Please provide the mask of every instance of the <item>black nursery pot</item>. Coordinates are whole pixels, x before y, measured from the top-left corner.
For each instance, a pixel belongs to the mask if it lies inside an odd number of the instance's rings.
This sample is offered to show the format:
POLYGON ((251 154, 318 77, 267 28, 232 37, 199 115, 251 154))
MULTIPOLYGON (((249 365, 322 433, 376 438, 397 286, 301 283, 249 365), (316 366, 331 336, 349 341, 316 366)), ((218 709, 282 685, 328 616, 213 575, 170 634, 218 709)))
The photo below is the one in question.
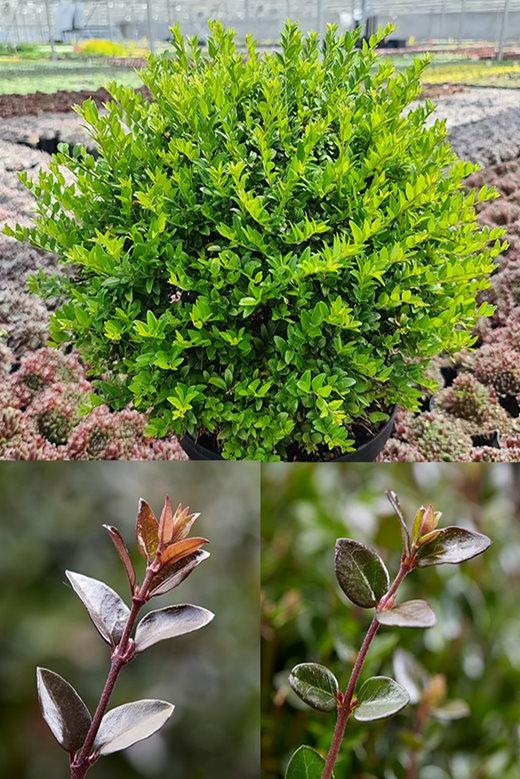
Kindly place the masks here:
MULTIPOLYGON (((383 449, 391 435, 393 429, 397 406, 395 406, 389 419, 373 438, 361 445, 357 450, 326 461, 327 462, 341 462, 345 461, 356 462, 373 462, 383 449)), ((224 460, 217 450, 209 448, 200 443, 189 435, 185 435, 180 441, 182 447, 185 452, 191 461, 212 460, 224 460)))

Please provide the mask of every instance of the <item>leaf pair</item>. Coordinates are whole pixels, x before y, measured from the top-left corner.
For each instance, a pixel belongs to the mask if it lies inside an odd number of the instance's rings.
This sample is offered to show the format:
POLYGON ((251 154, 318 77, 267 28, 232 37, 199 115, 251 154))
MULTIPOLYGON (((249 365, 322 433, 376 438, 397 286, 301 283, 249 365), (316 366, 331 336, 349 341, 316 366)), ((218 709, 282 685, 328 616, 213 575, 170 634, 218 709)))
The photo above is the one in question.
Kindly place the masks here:
MULTIPOLYGON (((116 592, 102 582, 80 574, 67 571, 66 574, 73 588, 83 602, 95 626, 104 640, 115 648, 121 639, 130 611, 116 592)), ((138 624, 135 635, 135 651, 140 652, 159 641, 188 633, 203 627, 213 619, 213 613, 204 608, 187 604, 181 604, 153 611, 146 615, 138 624)), ((192 569, 198 562, 192 561, 192 569)))
MULTIPOLYGON (((409 696, 405 689, 392 679, 380 676, 368 679, 362 686, 358 695, 353 713, 354 718, 360 721, 372 721, 390 716, 401 710, 409 701, 409 696)), ((292 688, 301 699, 310 706, 318 710, 327 712, 336 709, 338 703, 337 698, 339 686, 336 678, 328 668, 316 663, 303 663, 294 667, 289 677, 289 682, 292 688)))
MULTIPOLYGON (((335 558, 335 570, 340 587, 350 600, 363 608, 376 607, 388 590, 390 585, 389 574, 383 561, 376 552, 362 543, 349 539, 338 539, 336 543, 335 558)), ((413 600, 400 605, 377 611, 375 615, 381 624, 404 627, 429 627, 435 624, 435 616, 429 604, 420 600, 413 600)))
POLYGON ((407 557, 412 549, 415 553, 416 565, 422 567, 444 564, 459 564, 483 553, 491 545, 491 540, 483 534, 455 526, 451 526, 441 529, 436 529, 441 517, 441 512, 435 511, 431 504, 421 506, 417 512, 410 532, 403 514, 397 494, 390 489, 386 495, 400 521, 403 540, 403 547, 407 557))
MULTIPOLYGON (((363 608, 375 607, 388 591, 390 585, 389 574, 381 557, 371 548, 352 539, 343 538, 336 540, 335 561, 335 571, 338 582, 345 595, 354 603, 363 608)), ((486 550, 492 542, 485 535, 457 527, 448 527, 443 529, 433 531, 426 536, 426 541, 415 551, 414 564, 420 567, 444 564, 457 564, 473 558, 486 550)), ((387 616, 384 621, 380 619, 383 624, 424 627, 433 624, 431 611, 426 603, 419 601, 412 601, 394 609, 395 618, 387 616)))
MULTIPOLYGON (((74 688, 63 678, 50 670, 37 668, 37 685, 40 707, 44 718, 60 746, 70 754, 74 754, 83 746, 92 721, 91 716, 86 706, 74 688)), ((124 749, 150 736, 162 727, 174 711, 173 704, 159 700, 141 700, 117 707, 106 713, 101 722, 93 747, 95 754, 104 755, 124 749)))

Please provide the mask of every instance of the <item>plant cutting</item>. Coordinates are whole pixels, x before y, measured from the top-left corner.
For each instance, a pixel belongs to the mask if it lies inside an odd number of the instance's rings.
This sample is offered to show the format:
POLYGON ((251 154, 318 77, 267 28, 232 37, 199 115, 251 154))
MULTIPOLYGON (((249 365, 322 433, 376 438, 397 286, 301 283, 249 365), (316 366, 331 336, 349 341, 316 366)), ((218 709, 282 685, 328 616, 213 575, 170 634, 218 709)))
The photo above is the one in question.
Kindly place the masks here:
POLYGON ((84 147, 62 148, 36 180, 21 179, 37 198, 37 224, 7 231, 17 238, 58 254, 70 271, 52 279, 39 274, 31 289, 63 301, 51 320, 54 345, 75 344, 97 382, 99 400, 117 410, 129 404, 149 415, 149 436, 179 435, 192 459, 321 460, 374 458, 389 436, 396 403, 415 411, 429 381, 426 370, 435 354, 457 352, 472 343, 476 320, 493 312, 491 304, 479 301, 502 247, 502 228, 477 225, 475 204, 498 196, 490 187, 465 192, 462 181, 477 168, 458 159, 449 146, 444 122, 428 123, 435 107, 430 101, 415 105, 427 60, 417 60, 401 73, 376 53, 377 45, 392 29, 381 30, 358 48, 358 32, 339 33, 330 25, 322 43, 316 33, 304 35, 292 21, 284 27, 277 52, 260 54, 252 38, 247 39, 247 57, 235 45, 233 32, 213 22, 205 49, 173 28, 172 52, 151 57, 140 76, 150 95, 112 84, 112 99, 101 112, 91 99, 78 109, 97 147, 95 157, 84 147))
POLYGON ((399 569, 392 584, 384 562, 376 551, 350 538, 337 539, 335 554, 335 572, 340 588, 351 602, 363 609, 375 608, 375 612, 358 654, 345 690, 341 691, 336 676, 325 666, 313 662, 299 664, 292 669, 288 680, 292 689, 306 704, 322 712, 336 712, 336 722, 330 748, 325 759, 315 750, 305 745, 298 748, 291 757, 287 767, 286 779, 331 779, 339 756, 347 724, 351 716, 361 723, 388 717, 401 711, 412 699, 404 685, 386 676, 373 676, 359 685, 361 673, 372 642, 380 626, 429 628, 435 624, 436 618, 431 606, 425 601, 416 599, 399 603, 396 597, 400 586, 408 574, 418 568, 449 563, 458 564, 479 555, 487 549, 491 542, 485 535, 459 527, 437 528, 441 515, 430 505, 419 507, 410 530, 406 522, 396 494, 390 490, 387 495, 400 521, 403 544, 399 569))
POLYGON ((175 706, 165 701, 146 699, 124 704, 107 711, 113 690, 121 670, 139 654, 159 641, 185 634, 203 627, 215 616, 205 608, 186 604, 176 605, 149 612, 136 625, 137 617, 143 606, 155 596, 161 595, 180 585, 210 554, 201 548, 209 542, 205 538, 189 536, 190 528, 199 515, 190 513, 190 508, 180 506, 174 512, 170 499, 166 498, 159 522, 146 501, 140 500, 136 524, 137 546, 146 563, 144 578, 139 582, 123 538, 115 527, 105 526, 124 566, 129 582, 132 604, 130 609, 115 591, 102 582, 67 570, 67 579, 85 606, 96 629, 112 650, 110 668, 100 699, 93 716, 74 688, 58 674, 43 668, 37 668, 37 689, 42 714, 58 743, 69 755, 70 779, 82 779, 100 757, 126 748, 150 736, 163 726, 172 714, 175 706))

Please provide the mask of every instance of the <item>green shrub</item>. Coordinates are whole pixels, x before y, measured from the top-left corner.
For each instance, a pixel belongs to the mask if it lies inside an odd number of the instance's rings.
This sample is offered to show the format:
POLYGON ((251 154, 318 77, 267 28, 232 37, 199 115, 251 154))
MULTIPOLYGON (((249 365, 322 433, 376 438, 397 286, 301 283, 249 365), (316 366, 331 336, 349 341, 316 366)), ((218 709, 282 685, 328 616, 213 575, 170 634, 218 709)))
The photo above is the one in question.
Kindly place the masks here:
POLYGON ((141 78, 152 94, 151 103, 128 87, 110 86, 114 100, 103 115, 90 100, 79 109, 100 149, 97 159, 82 149, 60 153, 35 184, 23 179, 38 199, 39 220, 33 229, 17 228, 15 236, 57 253, 76 270, 57 281, 65 302, 53 317, 53 342, 73 341, 98 377, 103 395, 112 408, 130 403, 151 413, 150 434, 210 432, 219 440, 225 458, 288 459, 292 457, 325 457, 356 448, 355 430, 375 429, 396 402, 414 410, 428 380, 424 372, 434 354, 457 351, 471 343, 471 326, 492 308, 476 302, 478 292, 487 287, 503 231, 478 227, 473 202, 494 197, 494 191, 465 192, 461 182, 476 167, 458 160, 447 143, 444 123, 426 123, 435 107, 430 102, 405 110, 421 91, 420 78, 427 61, 417 61, 399 74, 388 60, 379 60, 375 47, 388 29, 356 49, 356 34, 339 35, 330 26, 321 50, 316 34, 303 36, 293 23, 285 25, 279 52, 259 55, 250 39, 247 56, 236 50, 232 32, 213 22, 206 52, 174 30, 172 55, 152 57, 141 78), (76 176, 64 177, 61 166, 76 176))

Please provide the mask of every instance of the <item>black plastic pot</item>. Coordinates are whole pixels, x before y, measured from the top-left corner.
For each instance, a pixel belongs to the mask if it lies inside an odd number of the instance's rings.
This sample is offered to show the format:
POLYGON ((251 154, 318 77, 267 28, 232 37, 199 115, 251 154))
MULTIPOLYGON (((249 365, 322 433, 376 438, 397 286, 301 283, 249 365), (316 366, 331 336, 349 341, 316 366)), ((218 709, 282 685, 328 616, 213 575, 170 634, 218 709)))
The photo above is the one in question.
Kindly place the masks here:
MULTIPOLYGON (((397 407, 394 407, 392 414, 390 418, 374 437, 361 446, 357 450, 326 461, 327 462, 338 462, 342 461, 359 462, 371 462, 375 460, 378 455, 383 449, 391 435, 394 423, 397 407)), ((188 456, 190 460, 196 461, 207 460, 223 460, 218 451, 208 448, 194 439, 190 435, 185 435, 180 442, 183 449, 188 456)))

